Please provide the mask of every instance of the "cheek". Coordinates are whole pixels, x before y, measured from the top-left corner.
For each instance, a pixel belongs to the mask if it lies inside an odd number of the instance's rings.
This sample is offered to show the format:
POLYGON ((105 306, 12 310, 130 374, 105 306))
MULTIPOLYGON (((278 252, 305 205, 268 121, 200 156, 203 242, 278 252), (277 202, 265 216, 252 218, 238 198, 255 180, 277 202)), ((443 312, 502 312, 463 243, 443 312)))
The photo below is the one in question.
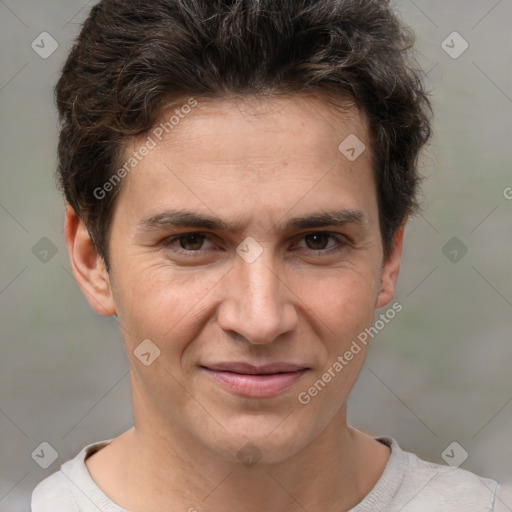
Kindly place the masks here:
POLYGON ((193 326, 200 328, 200 319, 204 316, 211 292, 222 280, 223 272, 178 272, 169 266, 160 264, 149 266, 142 263, 139 267, 135 263, 122 268, 116 281, 123 284, 117 289, 114 297, 120 323, 126 330, 131 343, 137 343, 146 338, 151 339, 161 347, 168 347, 166 341, 172 335, 173 343, 171 349, 180 348, 180 341, 183 337, 183 344, 190 337, 193 326))
POLYGON ((317 354, 317 366, 314 373, 304 384, 297 398, 300 403, 315 409, 315 413, 318 424, 326 425, 345 402, 362 369, 367 349, 367 345, 359 341, 358 336, 373 322, 375 297, 377 293, 377 282, 374 275, 345 270, 336 274, 331 274, 329 278, 317 279, 310 283, 309 299, 307 304, 311 311, 308 322, 316 327, 316 334, 320 341, 321 350, 317 354))
POLYGON ((325 333, 324 338, 327 344, 339 347, 351 339, 371 323, 373 319, 375 302, 378 291, 378 280, 376 275, 370 271, 360 272, 353 269, 342 269, 335 272, 330 272, 324 276, 318 276, 314 278, 296 282, 295 286, 301 288, 297 294, 301 297, 308 308, 318 320, 318 325, 325 333))

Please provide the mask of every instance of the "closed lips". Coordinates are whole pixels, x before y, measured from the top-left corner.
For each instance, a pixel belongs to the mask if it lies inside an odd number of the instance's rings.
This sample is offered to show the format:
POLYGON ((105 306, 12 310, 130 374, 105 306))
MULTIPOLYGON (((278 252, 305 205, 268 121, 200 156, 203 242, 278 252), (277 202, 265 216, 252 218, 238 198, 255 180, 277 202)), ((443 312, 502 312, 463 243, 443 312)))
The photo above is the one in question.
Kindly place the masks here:
POLYGON ((225 362, 223 363, 219 363, 204 365, 200 365, 204 368, 214 371, 228 372, 249 375, 263 375, 283 373, 291 373, 307 369, 305 366, 289 363, 283 363, 279 362, 261 366, 256 366, 242 362, 233 362, 229 363, 225 362))
POLYGON ((309 369, 301 365, 290 363, 279 362, 261 366, 257 366, 242 362, 224 362, 215 364, 203 365, 201 367, 216 383, 226 390, 236 395, 248 398, 269 398, 278 395, 293 386, 302 376, 309 369))

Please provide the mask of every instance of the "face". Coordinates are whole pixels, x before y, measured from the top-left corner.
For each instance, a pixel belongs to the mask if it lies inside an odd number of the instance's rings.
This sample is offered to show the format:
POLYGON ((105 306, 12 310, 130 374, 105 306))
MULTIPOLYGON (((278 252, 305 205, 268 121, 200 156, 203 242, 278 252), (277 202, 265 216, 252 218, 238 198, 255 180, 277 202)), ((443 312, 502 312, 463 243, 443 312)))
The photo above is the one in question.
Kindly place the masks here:
MULTIPOLYGON (((312 442, 334 418, 344 418, 346 399, 363 365, 365 347, 350 360, 315 393, 307 391, 344 355, 358 335, 372 324, 375 310, 391 301, 398 272, 401 244, 398 238, 393 254, 384 262, 379 226, 376 188, 371 165, 371 150, 365 118, 355 109, 337 113, 317 99, 301 98, 235 102, 201 102, 155 145, 125 178, 116 204, 110 236, 110 274, 103 274, 109 286, 102 292, 82 283, 92 306, 101 313, 110 310, 120 322, 130 362, 136 428, 171 427, 230 461, 249 440, 268 462, 286 459, 312 442), (349 136, 355 135, 367 147, 357 159, 347 158, 337 147, 349 136)), ((146 137, 134 141, 126 153, 127 158, 147 142, 146 137)))

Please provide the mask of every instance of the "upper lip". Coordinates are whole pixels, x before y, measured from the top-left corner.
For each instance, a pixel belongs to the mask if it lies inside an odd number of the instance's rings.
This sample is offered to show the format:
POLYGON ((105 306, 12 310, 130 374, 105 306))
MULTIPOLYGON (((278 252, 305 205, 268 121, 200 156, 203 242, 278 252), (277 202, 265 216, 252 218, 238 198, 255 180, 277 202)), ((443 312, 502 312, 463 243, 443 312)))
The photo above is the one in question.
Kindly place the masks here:
POLYGON ((295 372, 306 369, 306 367, 302 365, 284 362, 279 362, 258 366, 253 365, 245 362, 221 362, 204 365, 200 365, 205 368, 216 371, 224 371, 242 374, 270 374, 290 372, 295 372))

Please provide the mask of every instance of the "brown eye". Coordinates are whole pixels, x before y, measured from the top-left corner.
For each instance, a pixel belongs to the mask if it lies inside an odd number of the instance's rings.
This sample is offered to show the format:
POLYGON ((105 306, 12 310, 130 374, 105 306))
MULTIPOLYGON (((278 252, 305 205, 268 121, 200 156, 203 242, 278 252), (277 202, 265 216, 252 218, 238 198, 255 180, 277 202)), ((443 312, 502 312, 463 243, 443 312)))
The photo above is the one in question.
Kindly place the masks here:
POLYGON ((337 235, 327 232, 314 232, 303 235, 299 244, 295 246, 295 249, 306 250, 311 256, 326 256, 331 254, 340 252, 346 249, 348 244, 346 238, 342 235, 337 235))
POLYGON ((328 240, 333 237, 327 233, 312 233, 314 234, 309 234, 304 237, 307 243, 308 247, 313 250, 323 250, 327 248, 328 240))
POLYGON ((175 256, 178 258, 203 258, 211 256, 211 252, 217 249, 210 236, 196 232, 190 232, 167 238, 161 241, 161 245, 164 249, 171 257, 175 256))
POLYGON ((179 236, 176 240, 178 240, 180 248, 186 250, 195 251, 201 249, 203 242, 205 238, 203 235, 193 233, 179 236))

